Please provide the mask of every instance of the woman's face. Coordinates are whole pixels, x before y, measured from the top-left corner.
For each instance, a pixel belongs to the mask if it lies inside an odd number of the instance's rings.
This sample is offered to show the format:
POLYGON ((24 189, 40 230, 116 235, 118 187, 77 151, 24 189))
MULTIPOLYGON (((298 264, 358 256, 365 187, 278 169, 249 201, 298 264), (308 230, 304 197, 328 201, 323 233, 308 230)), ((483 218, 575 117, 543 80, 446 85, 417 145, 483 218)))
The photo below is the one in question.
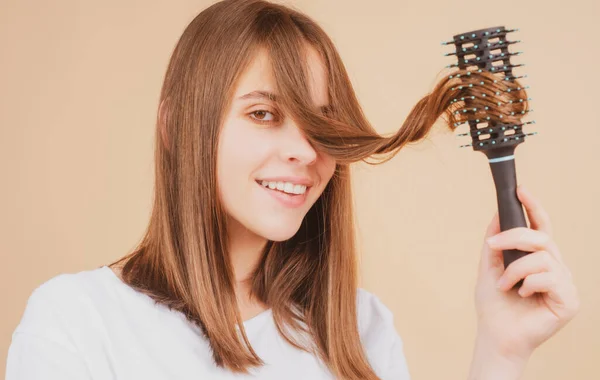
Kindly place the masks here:
MULTIPOLYGON (((260 50, 245 72, 241 75, 229 110, 225 117, 220 136, 217 158, 217 173, 219 192, 229 218, 231 229, 235 231, 246 228, 255 234, 273 241, 283 241, 292 237, 298 230, 305 215, 321 194, 335 171, 335 160, 330 156, 315 150, 305 137, 299 125, 286 115, 282 115, 276 103, 268 97, 267 93, 275 95, 275 83, 266 51, 260 50)), ((315 106, 322 107, 328 106, 327 75, 321 59, 316 51, 309 47, 309 83, 312 100, 315 106)))

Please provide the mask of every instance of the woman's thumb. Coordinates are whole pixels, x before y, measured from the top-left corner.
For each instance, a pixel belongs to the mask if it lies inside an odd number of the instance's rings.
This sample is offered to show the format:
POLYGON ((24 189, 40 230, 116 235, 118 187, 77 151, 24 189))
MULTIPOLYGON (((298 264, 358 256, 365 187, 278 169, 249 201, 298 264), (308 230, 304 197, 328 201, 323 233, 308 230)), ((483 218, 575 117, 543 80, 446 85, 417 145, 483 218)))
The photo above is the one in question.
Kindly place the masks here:
POLYGON ((484 241, 481 254, 480 263, 480 274, 485 274, 489 275, 490 271, 497 276, 494 277, 498 278, 503 272, 504 268, 502 250, 495 250, 490 247, 485 240, 489 237, 493 236, 501 232, 500 230, 499 215, 497 211, 488 226, 484 237, 484 241))

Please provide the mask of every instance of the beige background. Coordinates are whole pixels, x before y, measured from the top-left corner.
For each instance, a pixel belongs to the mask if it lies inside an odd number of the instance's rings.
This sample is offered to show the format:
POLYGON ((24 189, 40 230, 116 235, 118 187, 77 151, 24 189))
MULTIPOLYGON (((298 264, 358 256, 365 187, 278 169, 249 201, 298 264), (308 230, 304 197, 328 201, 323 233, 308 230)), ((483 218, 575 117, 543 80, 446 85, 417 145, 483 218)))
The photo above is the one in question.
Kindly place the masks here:
MULTIPOLYGON (((83 0, 42 1, 0 0, 0 107, 1 144, 0 231, 2 310, 0 314, 0 352, 2 373, 11 336, 33 288, 59 273, 91 269, 122 256, 139 240, 148 219, 153 181, 153 128, 160 86, 169 56, 184 27, 211 1, 83 0)), ((552 218, 556 239, 581 291, 582 310, 575 320, 535 352, 523 379, 599 379, 600 323, 598 226, 600 184, 598 146, 600 131, 596 112, 600 103, 598 65, 600 4, 597 0, 471 2, 438 0, 412 1, 320 1, 298 0, 289 3, 315 17, 336 42, 368 117, 383 135, 397 130, 413 105, 432 88, 451 58, 442 56, 451 49, 439 43, 457 33, 497 25, 522 29, 510 38, 524 40, 514 49, 526 52, 514 62, 528 64, 519 74, 527 73, 536 124, 527 130, 541 132, 517 149, 518 179, 540 199, 552 218)), ((394 311, 396 325, 405 342, 405 351, 414 379, 466 379, 475 330, 472 293, 483 233, 496 208, 494 187, 485 155, 457 147, 466 141, 438 127, 426 142, 404 149, 395 159, 381 166, 356 165, 354 178, 362 264, 362 286, 378 295, 394 311)))

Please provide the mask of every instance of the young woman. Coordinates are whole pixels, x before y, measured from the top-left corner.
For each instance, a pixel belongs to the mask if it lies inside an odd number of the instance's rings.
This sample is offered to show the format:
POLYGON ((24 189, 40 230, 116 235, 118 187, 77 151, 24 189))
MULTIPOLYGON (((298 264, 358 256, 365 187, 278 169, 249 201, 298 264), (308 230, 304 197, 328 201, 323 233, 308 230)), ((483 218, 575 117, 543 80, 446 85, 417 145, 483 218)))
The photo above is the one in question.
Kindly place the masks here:
MULTIPOLYGON (((394 328, 392 312, 374 295, 357 287, 352 204, 349 164, 377 154, 394 153, 405 144, 423 138, 442 111, 421 112, 443 95, 436 91, 419 102, 395 137, 380 137, 364 117, 341 60, 331 40, 313 20, 293 9, 259 0, 228 0, 216 3, 199 14, 185 30, 172 55, 162 89, 157 120, 154 208, 145 236, 135 250, 109 266, 55 277, 36 288, 14 333, 8 355, 7 380, 42 379, 313 379, 410 379, 401 339, 394 328)), ((532 227, 500 232, 497 215, 484 235, 495 240, 484 244, 476 293, 478 332, 470 374, 470 379, 518 379, 532 351, 567 323, 578 310, 577 292, 556 244, 552 241, 549 218, 536 199, 521 188, 518 193, 528 212, 532 227), (534 252, 503 270, 501 251, 512 247, 534 252), (525 279, 520 291, 510 290, 520 279, 525 279)))

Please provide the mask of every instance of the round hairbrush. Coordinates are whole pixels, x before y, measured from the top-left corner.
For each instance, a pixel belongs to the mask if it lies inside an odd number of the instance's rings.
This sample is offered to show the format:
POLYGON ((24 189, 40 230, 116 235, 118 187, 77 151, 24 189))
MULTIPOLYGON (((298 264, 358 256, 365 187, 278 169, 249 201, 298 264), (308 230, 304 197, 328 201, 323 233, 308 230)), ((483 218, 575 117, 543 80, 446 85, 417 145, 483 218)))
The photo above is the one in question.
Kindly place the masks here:
MULTIPOLYGON (((509 46, 521 41, 506 41, 506 35, 519 29, 506 30, 503 26, 462 33, 453 37, 452 41, 442 42, 443 46, 453 44, 457 50, 444 55, 455 55, 458 62, 445 67, 458 69, 449 76, 451 117, 450 121, 456 127, 467 123, 470 130, 457 136, 470 136, 472 141, 468 144, 460 145, 483 153, 487 156, 495 184, 501 231, 518 227, 527 227, 524 211, 516 193, 517 184, 514 153, 517 146, 525 142, 525 138, 536 133, 525 133, 522 128, 529 123, 534 125, 535 121, 522 122, 521 118, 534 110, 528 109, 527 87, 523 87, 517 80, 526 76, 513 76, 513 69, 525 64, 511 64, 510 57, 522 54, 522 52, 509 52, 509 46)), ((514 249, 503 251, 504 268, 514 261, 530 253, 514 249)), ((521 281, 514 286, 518 287, 522 285, 521 281)))

